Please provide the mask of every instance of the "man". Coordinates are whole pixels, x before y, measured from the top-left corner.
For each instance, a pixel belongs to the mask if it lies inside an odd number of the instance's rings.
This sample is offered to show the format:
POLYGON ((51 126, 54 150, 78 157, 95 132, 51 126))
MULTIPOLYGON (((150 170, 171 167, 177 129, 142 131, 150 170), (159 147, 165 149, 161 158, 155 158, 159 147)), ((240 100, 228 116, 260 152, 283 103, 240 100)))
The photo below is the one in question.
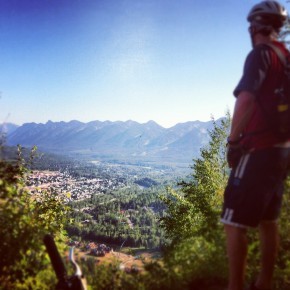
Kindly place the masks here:
POLYGON ((270 126, 265 113, 271 109, 276 88, 280 85, 284 67, 278 55, 270 45, 274 45, 286 56, 288 52, 284 45, 277 41, 278 34, 287 18, 287 13, 284 7, 275 1, 263 1, 252 8, 247 19, 250 23, 249 31, 253 47, 246 60, 243 75, 234 92, 236 100, 231 129, 228 141, 228 159, 229 165, 232 169, 224 195, 224 203, 221 221, 225 224, 229 265, 229 283, 228 290, 242 290, 244 282, 247 250, 247 227, 259 227, 261 246, 261 269, 257 278, 252 284, 249 289, 271 290, 274 267, 278 246, 278 233, 277 220, 280 210, 282 199, 283 183, 287 173, 287 165, 289 153, 290 140, 281 140, 270 126))

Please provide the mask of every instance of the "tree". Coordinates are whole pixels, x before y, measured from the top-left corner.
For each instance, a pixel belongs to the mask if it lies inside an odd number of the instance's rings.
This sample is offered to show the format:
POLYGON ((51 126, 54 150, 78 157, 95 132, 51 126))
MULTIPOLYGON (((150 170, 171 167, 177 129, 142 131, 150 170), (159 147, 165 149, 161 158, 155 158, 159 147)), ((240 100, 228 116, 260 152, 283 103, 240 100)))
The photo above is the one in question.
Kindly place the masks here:
POLYGON ((193 236, 202 236, 209 240, 214 239, 215 235, 215 230, 219 229, 218 217, 220 213, 221 198, 227 178, 227 172, 225 158, 225 141, 229 124, 229 118, 221 120, 220 126, 213 120, 213 130, 209 132, 210 138, 209 145, 201 149, 200 157, 194 160, 192 176, 190 180, 181 182, 178 189, 168 188, 168 195, 163 197, 163 200, 167 206, 167 215, 161 219, 161 223, 172 243, 177 243, 185 238, 193 236))
POLYGON ((289 20, 283 28, 279 36, 280 40, 284 42, 287 46, 289 49, 290 42, 289 38, 290 32, 290 25, 289 20))
POLYGON ((53 233, 57 239, 62 239, 63 231, 63 227, 65 223, 67 207, 63 205, 62 198, 50 192, 42 191, 37 195, 31 195, 25 184, 27 175, 30 173, 29 168, 34 156, 36 148, 32 148, 29 160, 25 161, 22 155, 22 149, 19 145, 18 150, 18 160, 14 162, 7 162, 4 159, 0 160, 0 234, 1 238, 0 257, 0 281, 1 289, 29 289, 30 286, 34 289, 48 289, 50 280, 45 281, 45 276, 47 280, 53 277, 52 272, 47 271, 46 275, 41 274, 47 269, 48 259, 42 240, 45 233, 53 233), (42 278, 37 280, 37 276, 42 278))
POLYGON ((167 206, 167 215, 161 219, 161 225, 165 229, 167 236, 171 241, 166 259, 168 264, 175 267, 176 271, 184 274, 188 280, 205 277, 209 280, 218 277, 224 277, 226 270, 224 239, 222 228, 219 219, 221 208, 223 191, 225 187, 228 175, 228 171, 225 158, 226 139, 230 122, 230 117, 228 113, 227 117, 218 122, 213 119, 213 129, 209 132, 210 138, 209 144, 200 150, 200 157, 193 160, 192 175, 189 181, 182 181, 177 189, 169 188, 167 196, 162 198, 167 206))

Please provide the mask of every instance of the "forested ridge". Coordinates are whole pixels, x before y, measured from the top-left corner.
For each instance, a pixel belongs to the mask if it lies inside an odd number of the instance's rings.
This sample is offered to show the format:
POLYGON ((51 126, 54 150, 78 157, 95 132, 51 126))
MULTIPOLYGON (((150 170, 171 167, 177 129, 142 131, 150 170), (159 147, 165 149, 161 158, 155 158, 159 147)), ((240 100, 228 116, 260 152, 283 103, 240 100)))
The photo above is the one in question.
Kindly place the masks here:
MULTIPOLYGON (((230 120, 229 116, 219 124, 213 122, 213 129, 209 132, 210 142, 200 150, 200 157, 193 160, 190 176, 174 178, 175 172, 170 176, 158 175, 153 169, 143 168, 134 176, 123 170, 127 178, 120 180, 119 186, 92 194, 89 199, 76 200, 68 199, 67 194, 57 194, 55 190, 41 189, 36 195, 32 195, 26 185, 35 160, 36 148, 24 153, 20 146, 16 155, 8 160, 1 155, 0 178, 0 233, 2 240, 0 251, 1 260, 0 269, 0 281, 1 289, 53 289, 56 280, 42 242, 44 234, 53 233, 61 252, 65 253, 68 242, 73 240, 103 242, 117 246, 116 250, 122 245, 134 248, 158 249, 162 254, 162 258, 145 263, 145 271, 127 273, 122 270, 118 260, 109 265, 97 263, 94 257, 78 260, 86 276, 89 289, 224 289, 226 285, 227 268, 223 228, 219 221, 223 192, 229 171, 225 159, 225 144, 230 120)), ((290 289, 290 242, 289 238, 290 184, 287 179, 283 210, 280 221, 281 229, 281 244, 275 277, 275 289, 290 289)), ((70 168, 69 175, 79 178, 85 171, 87 179, 110 179, 113 172, 103 167, 96 169, 90 165, 83 167, 79 165, 70 168)), ((246 280, 250 281, 257 271, 259 263, 258 240, 254 231, 249 234, 249 262, 246 280)), ((69 167, 69 163, 65 164, 66 171, 69 167)))

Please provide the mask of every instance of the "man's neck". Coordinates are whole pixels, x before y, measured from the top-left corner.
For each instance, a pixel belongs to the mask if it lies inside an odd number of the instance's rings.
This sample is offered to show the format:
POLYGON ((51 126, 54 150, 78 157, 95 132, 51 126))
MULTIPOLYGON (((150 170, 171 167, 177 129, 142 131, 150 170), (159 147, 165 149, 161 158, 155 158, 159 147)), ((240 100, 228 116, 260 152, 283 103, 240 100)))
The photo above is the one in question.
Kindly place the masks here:
POLYGON ((277 40, 276 37, 275 37, 272 35, 265 36, 259 33, 254 36, 254 45, 256 46, 262 44, 266 44, 271 42, 277 40))

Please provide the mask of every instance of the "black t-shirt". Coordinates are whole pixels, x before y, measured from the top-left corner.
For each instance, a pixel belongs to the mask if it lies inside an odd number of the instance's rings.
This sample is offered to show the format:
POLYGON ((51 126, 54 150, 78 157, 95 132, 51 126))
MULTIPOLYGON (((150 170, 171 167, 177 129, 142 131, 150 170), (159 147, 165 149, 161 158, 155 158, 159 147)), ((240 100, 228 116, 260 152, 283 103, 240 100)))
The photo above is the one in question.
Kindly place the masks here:
POLYGON ((259 45, 250 52, 247 57, 245 63, 244 68, 243 75, 240 81, 234 91, 234 96, 238 96, 241 91, 247 91, 252 93, 256 96, 264 81, 267 75, 268 70, 271 64, 271 54, 270 52, 271 48, 267 46, 263 45, 259 45))
MULTIPOLYGON (((265 117, 265 113, 272 111, 274 92, 279 86, 283 75, 284 68, 278 56, 271 47, 264 44, 260 44, 255 47, 248 55, 245 62, 243 74, 241 79, 233 92, 236 98, 243 90, 252 93, 255 97, 255 105, 253 114, 244 132, 243 131, 244 138, 243 142, 246 147, 251 148, 268 148, 280 142, 275 135, 269 130, 267 130, 269 126, 265 117)), ((287 54, 288 52, 284 45, 285 44, 278 42, 271 43, 277 46, 287 54)))

